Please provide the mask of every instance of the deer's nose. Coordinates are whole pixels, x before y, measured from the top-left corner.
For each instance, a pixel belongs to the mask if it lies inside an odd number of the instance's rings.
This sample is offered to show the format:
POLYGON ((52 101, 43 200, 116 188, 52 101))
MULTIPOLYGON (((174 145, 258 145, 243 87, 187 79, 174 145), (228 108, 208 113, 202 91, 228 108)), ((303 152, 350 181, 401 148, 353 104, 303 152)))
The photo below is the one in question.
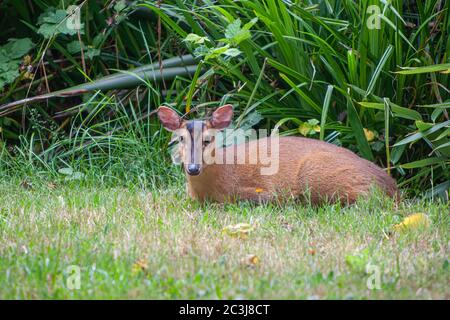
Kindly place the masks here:
POLYGON ((198 164, 189 164, 187 167, 187 173, 190 175, 195 176, 199 174, 200 172, 200 165, 198 164))

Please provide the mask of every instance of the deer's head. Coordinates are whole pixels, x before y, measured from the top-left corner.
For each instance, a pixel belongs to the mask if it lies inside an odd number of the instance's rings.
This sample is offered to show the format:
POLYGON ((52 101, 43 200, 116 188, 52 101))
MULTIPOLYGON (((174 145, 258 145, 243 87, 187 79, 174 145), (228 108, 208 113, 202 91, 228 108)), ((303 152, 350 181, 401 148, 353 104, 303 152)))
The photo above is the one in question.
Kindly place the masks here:
POLYGON ((169 131, 176 133, 178 141, 178 153, 181 158, 184 168, 187 174, 192 176, 196 176, 200 174, 203 167, 205 155, 211 155, 215 147, 215 134, 218 130, 222 130, 226 128, 231 124, 233 116, 233 109, 232 105, 224 105, 215 110, 210 119, 206 120, 185 120, 180 117, 177 112, 170 108, 163 106, 159 107, 157 114, 164 128, 169 131))

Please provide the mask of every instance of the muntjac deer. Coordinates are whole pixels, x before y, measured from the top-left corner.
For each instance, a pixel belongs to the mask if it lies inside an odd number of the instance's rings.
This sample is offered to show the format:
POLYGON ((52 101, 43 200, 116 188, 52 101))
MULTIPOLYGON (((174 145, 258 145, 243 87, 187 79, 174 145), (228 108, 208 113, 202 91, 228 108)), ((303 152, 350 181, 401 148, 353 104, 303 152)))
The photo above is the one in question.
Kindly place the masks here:
POLYGON ((216 133, 225 129, 231 124, 233 116, 233 106, 225 105, 216 109, 209 120, 184 120, 171 108, 161 106, 158 110, 158 116, 165 129, 177 133, 178 144, 178 153, 186 173, 188 193, 192 199, 226 202, 239 200, 262 201, 278 200, 286 196, 302 199, 308 199, 314 204, 320 204, 327 201, 348 204, 355 202, 358 197, 368 195, 373 185, 377 186, 389 196, 399 198, 395 181, 379 167, 348 150, 329 143, 313 139, 298 137, 267 137, 225 147, 217 143, 216 133), (274 172, 264 173, 263 169, 267 169, 267 161, 263 163, 261 156, 261 150, 267 151, 269 156, 276 163, 274 172), (216 161, 204 160, 213 157, 216 161))

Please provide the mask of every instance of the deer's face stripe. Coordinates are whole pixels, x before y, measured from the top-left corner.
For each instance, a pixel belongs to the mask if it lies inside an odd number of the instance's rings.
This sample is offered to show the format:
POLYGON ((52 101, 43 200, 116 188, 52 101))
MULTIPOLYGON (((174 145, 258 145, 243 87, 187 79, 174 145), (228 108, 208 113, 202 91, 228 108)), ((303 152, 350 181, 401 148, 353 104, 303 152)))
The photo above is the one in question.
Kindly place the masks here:
POLYGON ((203 131, 206 126, 204 121, 193 120, 186 123, 186 128, 189 134, 189 139, 188 143, 191 144, 189 148, 190 152, 189 156, 190 162, 189 164, 195 164, 200 165, 202 162, 202 145, 203 137, 202 139, 203 131))

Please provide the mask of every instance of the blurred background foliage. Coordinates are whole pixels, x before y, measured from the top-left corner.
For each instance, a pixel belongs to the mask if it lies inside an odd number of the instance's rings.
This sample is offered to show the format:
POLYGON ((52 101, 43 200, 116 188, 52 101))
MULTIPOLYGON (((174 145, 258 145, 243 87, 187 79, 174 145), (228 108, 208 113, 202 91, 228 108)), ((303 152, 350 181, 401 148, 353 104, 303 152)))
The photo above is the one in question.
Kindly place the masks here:
POLYGON ((448 109, 450 105, 450 2, 440 0, 420 1, 280 0, 236 1, 226 0, 94 1, 39 1, 3 1, 0 5, 0 175, 21 174, 61 175, 78 179, 88 175, 114 181, 133 180, 145 185, 164 183, 181 175, 172 167, 166 151, 169 135, 162 131, 152 112, 161 104, 172 106, 188 117, 206 116, 219 105, 231 102, 236 108, 235 127, 279 128, 281 135, 301 135, 324 140, 347 148, 387 169, 410 195, 419 195, 448 197, 449 188, 450 124, 448 109), (70 5, 79 5, 81 18, 79 30, 69 27, 76 13, 70 5))

